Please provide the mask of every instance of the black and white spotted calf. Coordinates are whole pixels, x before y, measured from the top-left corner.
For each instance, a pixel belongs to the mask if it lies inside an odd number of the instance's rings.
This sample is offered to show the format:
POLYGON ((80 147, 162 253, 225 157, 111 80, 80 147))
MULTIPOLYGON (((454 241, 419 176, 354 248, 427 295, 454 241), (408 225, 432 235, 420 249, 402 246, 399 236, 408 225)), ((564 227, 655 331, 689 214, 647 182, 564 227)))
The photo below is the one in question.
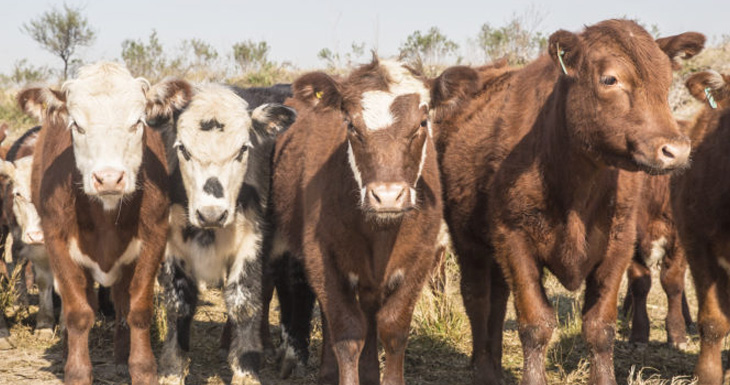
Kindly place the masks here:
POLYGON ((162 373, 166 381, 177 383, 184 381, 186 361, 185 354, 189 349, 190 330, 198 295, 198 282, 224 282, 224 295, 232 337, 228 357, 233 373, 232 384, 259 384, 258 373, 262 351, 260 331, 262 312, 261 290, 263 265, 261 252, 262 230, 269 183, 268 169, 275 135, 294 121, 295 111, 282 105, 264 104, 250 112, 247 103, 230 88, 211 84, 193 86, 182 80, 168 79, 154 87, 147 113, 149 123, 162 131, 168 153, 168 163, 171 173, 171 199, 170 224, 166 260, 161 271, 160 280, 165 289, 168 320, 168 332, 161 359, 162 373))

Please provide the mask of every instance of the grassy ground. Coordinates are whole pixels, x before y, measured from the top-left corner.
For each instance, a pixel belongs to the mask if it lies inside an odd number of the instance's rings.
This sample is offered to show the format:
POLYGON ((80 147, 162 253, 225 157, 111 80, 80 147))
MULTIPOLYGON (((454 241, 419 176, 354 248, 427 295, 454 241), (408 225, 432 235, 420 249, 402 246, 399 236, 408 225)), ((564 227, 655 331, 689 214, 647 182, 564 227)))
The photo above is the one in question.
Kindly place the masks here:
MULTIPOLYGON (((453 260, 449 260, 445 293, 434 295, 429 289, 425 289, 415 312, 406 360, 406 381, 410 384, 457 385, 470 383, 469 357, 470 351, 470 331, 458 291, 457 269, 453 260)), ((688 384, 699 349, 696 331, 691 329, 689 348, 684 353, 665 346, 664 318, 666 311, 666 299, 659 284, 652 286, 649 301, 649 313, 651 320, 651 341, 648 346, 637 348, 629 344, 627 323, 620 320, 618 326, 619 332, 615 347, 615 369, 619 383, 640 384, 688 384)), ((36 296, 32 296, 30 309, 8 308, 5 312, 11 323, 15 349, 0 352, 0 384, 60 384, 62 380, 62 349, 60 339, 42 340, 32 334, 32 320, 37 307, 33 305, 36 296)), ((587 350, 580 336, 580 318, 581 294, 565 291, 553 277, 547 277, 545 281, 561 327, 554 334, 546 364, 550 382, 554 384, 582 384, 586 382, 589 368, 586 359, 587 350)), ((223 304, 219 290, 211 289, 204 294, 193 325, 192 360, 188 384, 224 384, 230 381, 231 374, 218 348, 219 338, 224 321, 223 304)), ((90 344, 95 377, 98 384, 115 384, 128 383, 128 376, 116 374, 112 358, 113 320, 99 320, 91 333, 90 344)), ((517 384, 521 377, 522 357, 513 308, 510 303, 504 334, 504 353, 503 364, 508 384, 517 384)), ((275 385, 292 384, 296 385, 315 384, 321 343, 320 325, 315 325, 311 361, 304 378, 284 380, 277 379, 275 363, 270 358, 265 362, 262 376, 265 384, 275 385)), ((696 302, 693 289, 688 287, 691 312, 696 315, 696 302)), ((155 351, 159 357, 161 335, 155 331, 155 351)), ((271 315, 272 323, 277 324, 276 305, 271 315)))

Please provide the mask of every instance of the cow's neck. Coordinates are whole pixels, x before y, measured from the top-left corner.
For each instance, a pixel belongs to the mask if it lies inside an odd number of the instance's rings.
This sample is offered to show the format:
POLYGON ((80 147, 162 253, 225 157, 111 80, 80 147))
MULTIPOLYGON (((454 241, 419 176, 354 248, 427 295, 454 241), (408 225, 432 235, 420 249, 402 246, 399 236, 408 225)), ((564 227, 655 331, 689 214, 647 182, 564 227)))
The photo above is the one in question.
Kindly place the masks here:
POLYGON ((540 138, 537 150, 541 153, 541 167, 543 172, 544 184, 549 195, 549 200, 559 204, 561 208, 566 210, 579 208, 584 205, 595 192, 597 181, 604 177, 606 172, 610 172, 610 168, 592 159, 582 150, 568 132, 575 129, 568 124, 566 117, 566 96, 570 85, 568 79, 559 79, 553 93, 547 101, 548 105, 544 110, 544 115, 539 117, 540 131, 544 136, 540 138))

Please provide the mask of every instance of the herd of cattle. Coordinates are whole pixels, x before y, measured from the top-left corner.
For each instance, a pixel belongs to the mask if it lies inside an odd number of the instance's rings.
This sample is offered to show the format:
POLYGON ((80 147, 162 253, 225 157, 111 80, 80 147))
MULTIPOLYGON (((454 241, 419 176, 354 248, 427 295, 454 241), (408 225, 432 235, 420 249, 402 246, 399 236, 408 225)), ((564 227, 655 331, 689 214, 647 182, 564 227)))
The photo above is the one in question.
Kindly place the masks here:
POLYGON ((648 341, 646 306, 651 266, 661 262, 661 283, 668 296, 667 339, 677 348, 686 344, 686 324, 691 321, 684 291, 685 270, 690 266, 699 300, 698 328, 702 347, 695 372, 701 384, 721 384, 724 374, 720 354, 730 321, 730 76, 711 71, 696 73, 685 82, 691 94, 706 105, 692 121, 675 121, 667 99, 674 69, 704 48, 705 36, 692 32, 655 40, 632 20, 607 20, 576 34, 562 30, 550 35, 547 53, 521 69, 498 62, 476 68, 456 66, 429 80, 399 62, 374 60, 339 79, 318 71, 301 76, 291 85, 245 89, 169 78, 153 86, 113 62, 88 65, 59 89, 29 87, 17 95, 22 109, 42 122, 9 147, 0 166, 0 192, 4 225, 12 235, 14 261, 31 260, 40 294, 37 330, 53 328, 54 290, 61 297, 66 384, 92 383, 88 338, 99 305, 111 301, 116 319, 114 362, 127 365, 133 385, 158 383, 158 368, 149 342, 155 282, 163 288, 168 330, 160 359, 159 377, 166 383, 183 383, 189 366, 190 329, 202 282, 222 282, 227 315, 223 341, 235 384, 258 384, 263 349, 269 345, 268 307, 275 287, 281 307, 283 378, 304 370, 309 354, 310 326, 315 299, 321 307, 323 330, 320 382, 327 384, 403 384, 405 349, 415 302, 444 249, 439 233, 445 220, 461 270, 461 292, 473 335, 473 384, 502 384, 502 335, 508 296, 513 293, 524 360, 521 384, 546 384, 545 357, 557 319, 541 282, 546 269, 571 291, 585 285, 582 332, 590 352, 590 384, 615 384, 613 353, 620 283, 628 268, 630 286, 625 305, 633 309, 632 342, 648 341), (386 352, 382 379, 378 357, 378 341, 386 352), (95 292, 94 282, 112 290, 95 292))

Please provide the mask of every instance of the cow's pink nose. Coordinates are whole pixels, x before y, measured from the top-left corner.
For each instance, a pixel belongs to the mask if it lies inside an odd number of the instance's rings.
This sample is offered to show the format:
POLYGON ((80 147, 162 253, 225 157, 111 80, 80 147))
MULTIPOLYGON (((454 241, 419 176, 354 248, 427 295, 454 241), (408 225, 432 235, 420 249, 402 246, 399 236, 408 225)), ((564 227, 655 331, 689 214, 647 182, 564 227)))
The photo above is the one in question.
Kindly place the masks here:
POLYGON ((29 242, 39 244, 44 242, 44 235, 42 231, 38 230, 34 231, 30 231, 26 232, 26 235, 29 242))
POLYGON ((378 212, 397 212, 407 209, 410 204, 410 191, 409 186, 405 183, 372 183, 367 186, 367 202, 370 208, 378 212))
POLYGON ((108 168, 97 171, 93 173, 93 182, 95 190, 100 194, 122 194, 126 186, 126 179, 124 171, 108 168))
POLYGON ((691 148, 689 140, 678 140, 672 142, 666 143, 660 147, 657 153, 657 158, 663 169, 672 169, 682 167, 686 165, 689 159, 691 148))

